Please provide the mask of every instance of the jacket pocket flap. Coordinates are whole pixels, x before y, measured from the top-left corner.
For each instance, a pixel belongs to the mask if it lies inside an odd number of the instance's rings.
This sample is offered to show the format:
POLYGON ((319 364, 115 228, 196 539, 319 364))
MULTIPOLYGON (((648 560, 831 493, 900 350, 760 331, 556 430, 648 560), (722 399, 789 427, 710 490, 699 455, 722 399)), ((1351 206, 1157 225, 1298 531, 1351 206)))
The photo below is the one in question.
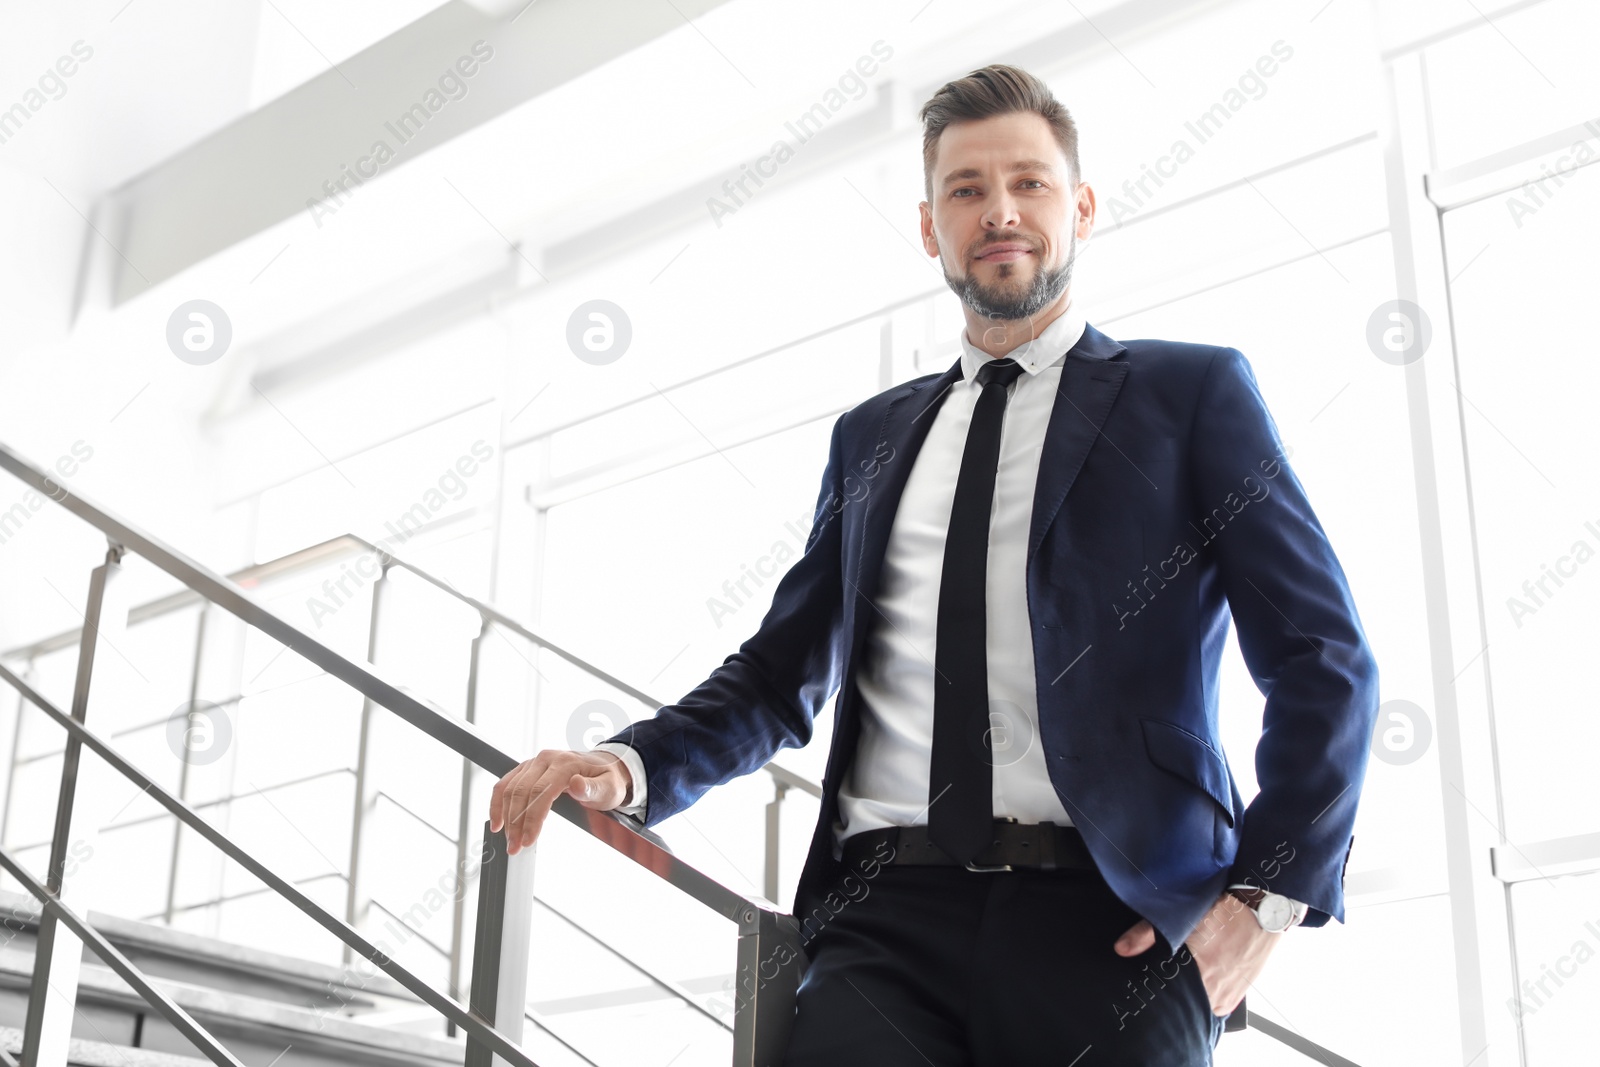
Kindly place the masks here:
POLYGON ((1149 759, 1157 766, 1189 782, 1209 795, 1221 808, 1231 828, 1235 823, 1225 763, 1219 753, 1202 738, 1179 726, 1156 719, 1140 718, 1149 759))

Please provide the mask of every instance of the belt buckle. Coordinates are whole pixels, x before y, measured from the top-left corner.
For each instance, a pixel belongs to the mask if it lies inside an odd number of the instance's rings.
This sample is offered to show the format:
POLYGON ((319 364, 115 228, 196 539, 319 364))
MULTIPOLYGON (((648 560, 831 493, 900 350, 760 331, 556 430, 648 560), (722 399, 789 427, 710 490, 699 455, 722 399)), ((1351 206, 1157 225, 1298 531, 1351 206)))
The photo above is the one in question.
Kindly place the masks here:
MULTIPOLYGON (((980 873, 987 872, 1006 872, 1013 871, 1014 867, 1010 864, 988 865, 979 866, 969 860, 964 864, 967 870, 980 873)), ((1018 821, 1013 817, 998 818, 996 822, 1015 823, 1018 821)))

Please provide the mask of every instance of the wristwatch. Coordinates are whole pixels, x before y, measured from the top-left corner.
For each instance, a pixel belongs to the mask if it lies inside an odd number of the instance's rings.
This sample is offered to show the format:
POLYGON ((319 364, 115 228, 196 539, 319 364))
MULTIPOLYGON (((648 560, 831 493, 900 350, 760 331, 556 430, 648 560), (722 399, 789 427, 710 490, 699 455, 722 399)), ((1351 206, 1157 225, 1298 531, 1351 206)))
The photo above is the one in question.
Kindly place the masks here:
POLYGON ((1262 929, 1271 933, 1281 933, 1301 922, 1308 910, 1308 905, 1280 894, 1268 892, 1259 888, 1243 884, 1228 886, 1228 892, 1249 906, 1262 929))

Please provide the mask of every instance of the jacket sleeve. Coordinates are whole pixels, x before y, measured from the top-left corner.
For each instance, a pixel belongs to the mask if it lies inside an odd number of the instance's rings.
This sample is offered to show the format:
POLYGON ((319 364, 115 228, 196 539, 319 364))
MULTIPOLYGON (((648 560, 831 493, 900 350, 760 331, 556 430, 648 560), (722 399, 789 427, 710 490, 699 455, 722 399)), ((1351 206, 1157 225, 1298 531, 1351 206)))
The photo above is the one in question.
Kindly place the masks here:
POLYGON ((1333 916, 1343 922, 1343 877, 1378 708, 1378 672, 1342 568, 1291 467, 1248 361, 1237 349, 1221 349, 1204 373, 1190 444, 1200 521, 1220 508, 1224 521, 1210 544, 1234 621, 1241 654, 1265 702, 1255 761, 1259 792, 1246 808, 1229 883, 1250 883, 1308 904, 1304 926, 1322 926, 1333 916))
POLYGON ((639 755, 647 780, 645 824, 650 827, 691 806, 708 789, 759 769, 781 748, 802 747, 810 740, 814 717, 839 686, 843 658, 841 552, 843 519, 841 417, 834 423, 828 459, 805 549, 776 585, 772 604, 757 630, 704 681, 676 703, 660 708, 652 718, 630 725, 606 741, 627 744, 639 755))

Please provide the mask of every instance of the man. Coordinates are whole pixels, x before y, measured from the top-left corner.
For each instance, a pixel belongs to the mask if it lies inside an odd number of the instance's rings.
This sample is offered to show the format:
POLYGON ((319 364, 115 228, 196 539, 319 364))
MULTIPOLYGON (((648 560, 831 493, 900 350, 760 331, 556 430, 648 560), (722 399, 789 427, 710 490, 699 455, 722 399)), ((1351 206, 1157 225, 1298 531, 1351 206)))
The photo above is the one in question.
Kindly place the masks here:
POLYGON ((794 1067, 866 1064, 1208 1064, 1222 1026, 1289 927, 1343 920, 1342 878, 1377 707, 1377 671, 1341 568, 1286 457, 1247 360, 1233 348, 1148 340, 1119 343, 1088 324, 1069 287, 1077 242, 1091 235, 1096 197, 1080 179, 1075 124, 1041 81, 998 64, 946 85, 925 105, 923 243, 963 302, 966 323, 957 364, 869 398, 836 421, 812 532, 756 633, 688 696, 586 753, 542 751, 496 785, 490 817, 514 850, 533 842, 557 794, 657 823, 690 806, 706 789, 762 767, 778 749, 806 745, 822 704, 839 689, 820 818, 794 900, 808 956, 787 1063, 794 1067), (1218 667, 1232 614, 1244 658, 1266 700, 1256 759, 1260 792, 1244 807, 1217 738, 1218 667), (843 899, 851 877, 869 891, 843 899))

